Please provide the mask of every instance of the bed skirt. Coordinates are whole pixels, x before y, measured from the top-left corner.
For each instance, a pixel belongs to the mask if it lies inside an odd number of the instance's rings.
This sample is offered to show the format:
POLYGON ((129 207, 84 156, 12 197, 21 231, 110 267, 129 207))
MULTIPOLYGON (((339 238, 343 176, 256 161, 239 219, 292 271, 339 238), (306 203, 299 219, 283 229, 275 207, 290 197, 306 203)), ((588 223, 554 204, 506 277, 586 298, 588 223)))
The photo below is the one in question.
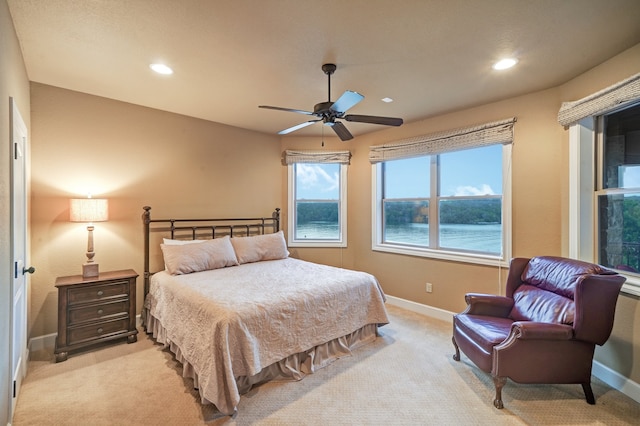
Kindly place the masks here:
MULTIPOLYGON (((253 386, 270 381, 278 380, 285 381, 298 381, 342 357, 350 356, 352 351, 361 346, 376 340, 378 324, 369 324, 346 335, 318 345, 306 351, 291 355, 264 368, 254 376, 244 376, 236 377, 236 384, 241 395, 250 391, 253 386)), ((166 330, 158 320, 144 308, 142 315, 143 321, 146 332, 152 335, 156 342, 162 344, 172 352, 183 367, 183 377, 192 379, 194 383, 194 388, 199 389, 201 404, 212 404, 216 405, 216 401, 210 401, 205 398, 199 386, 198 375, 194 368, 183 355, 181 349, 166 336, 166 330)))

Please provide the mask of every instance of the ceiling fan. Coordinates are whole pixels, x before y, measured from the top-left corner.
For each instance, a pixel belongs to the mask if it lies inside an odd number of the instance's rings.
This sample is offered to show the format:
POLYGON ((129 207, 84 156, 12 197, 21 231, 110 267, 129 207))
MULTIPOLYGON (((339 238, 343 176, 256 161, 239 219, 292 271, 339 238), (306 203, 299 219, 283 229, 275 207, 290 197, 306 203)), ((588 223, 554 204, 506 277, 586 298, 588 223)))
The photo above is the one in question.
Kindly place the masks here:
POLYGON ((356 92, 347 90, 335 102, 331 102, 331 75, 336 71, 336 64, 325 64, 321 66, 323 71, 328 77, 328 101, 319 103, 314 106, 313 112, 309 111, 271 106, 263 105, 258 106, 261 108, 285 111, 314 116, 317 118, 296 125, 278 132, 279 135, 287 134, 308 126, 317 122, 322 122, 326 125, 331 127, 337 135, 343 141, 353 139, 353 135, 349 131, 342 122, 335 119, 343 119, 347 121, 394 126, 399 126, 403 124, 403 119, 399 118, 349 114, 345 115, 346 111, 364 99, 364 96, 356 92))

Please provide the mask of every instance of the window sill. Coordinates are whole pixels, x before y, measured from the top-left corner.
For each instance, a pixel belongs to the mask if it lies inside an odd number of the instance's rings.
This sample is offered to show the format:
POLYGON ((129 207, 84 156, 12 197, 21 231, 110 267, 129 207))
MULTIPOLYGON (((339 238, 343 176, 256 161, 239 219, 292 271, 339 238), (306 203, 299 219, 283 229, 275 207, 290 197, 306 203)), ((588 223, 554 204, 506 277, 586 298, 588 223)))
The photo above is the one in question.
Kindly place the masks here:
POLYGON ((501 267, 509 267, 509 262, 498 256, 456 252, 441 250, 436 250, 417 248, 411 248, 388 244, 372 245, 372 250, 376 251, 422 257, 438 259, 450 261, 476 264, 501 267))
POLYGON ((626 294, 635 296, 640 298, 640 277, 622 274, 628 279, 623 285, 621 292, 626 294))

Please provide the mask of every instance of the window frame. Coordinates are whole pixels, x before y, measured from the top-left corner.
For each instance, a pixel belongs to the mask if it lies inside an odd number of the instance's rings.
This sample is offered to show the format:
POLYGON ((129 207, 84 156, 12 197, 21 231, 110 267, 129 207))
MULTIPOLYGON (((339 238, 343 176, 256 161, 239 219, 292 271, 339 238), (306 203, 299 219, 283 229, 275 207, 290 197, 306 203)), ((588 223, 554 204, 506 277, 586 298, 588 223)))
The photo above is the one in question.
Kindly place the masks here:
MULTIPOLYGON (((339 211, 338 223, 340 237, 336 240, 330 240, 308 239, 301 240, 295 238, 296 232, 296 185, 295 166, 302 163, 292 163, 287 165, 288 171, 288 225, 287 242, 289 247, 347 247, 347 176, 348 164, 341 163, 337 163, 340 170, 339 197, 338 201, 339 211)), ((304 164, 327 164, 320 161, 316 162, 308 162, 304 164)))
MULTIPOLYGON (((569 256, 578 259, 594 263, 598 263, 599 241, 599 217, 597 197, 606 194, 628 192, 617 189, 602 189, 601 171, 603 158, 603 145, 602 128, 603 116, 625 109, 640 106, 640 98, 637 101, 620 107, 613 107, 582 119, 569 125, 569 174, 570 178, 569 187, 569 256)), ((631 274, 624 271, 616 271, 628 278, 620 291, 640 297, 640 274, 631 274)))
MULTIPOLYGON (((383 242, 383 212, 382 203, 383 183, 382 162, 371 164, 372 181, 372 250, 376 251, 439 259, 457 262, 461 262, 504 267, 508 267, 512 251, 512 203, 511 184, 512 180, 511 171, 512 143, 502 144, 502 253, 498 255, 485 254, 438 248, 419 247, 400 244, 383 242)), ((451 197, 440 197, 437 190, 439 165, 437 163, 438 154, 431 154, 431 187, 429 202, 431 209, 432 203, 438 203, 442 200, 451 197), (433 165, 434 161, 436 163, 435 172, 433 165)))

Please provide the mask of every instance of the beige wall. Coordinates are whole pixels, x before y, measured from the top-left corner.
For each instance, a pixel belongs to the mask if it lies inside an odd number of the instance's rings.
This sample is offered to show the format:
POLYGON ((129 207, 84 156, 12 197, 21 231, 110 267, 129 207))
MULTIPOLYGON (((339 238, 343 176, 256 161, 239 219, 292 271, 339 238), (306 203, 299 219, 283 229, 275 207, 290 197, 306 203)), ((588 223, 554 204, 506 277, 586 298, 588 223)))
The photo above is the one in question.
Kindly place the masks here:
MULTIPOLYGON (((110 201, 110 221, 96 224, 94 234, 96 258, 102 271, 132 268, 142 275, 143 261, 142 206, 152 206, 152 218, 191 217, 226 217, 240 214, 260 216, 269 215, 280 202, 280 145, 277 137, 44 85, 32 83, 33 154, 32 159, 32 259, 39 271, 32 278, 33 294, 30 319, 30 337, 57 332, 57 290, 54 286, 56 276, 80 274, 87 243, 86 225, 68 222, 68 198, 85 197, 88 191, 95 197, 107 197, 110 201)), ((138 294, 142 295, 142 278, 138 278, 138 294)), ((137 302, 139 313, 143 302, 141 295, 137 302)))
MULTIPOLYGON (((287 188, 286 167, 281 166, 281 151, 286 148, 321 149, 319 138, 271 136, 47 86, 32 83, 32 189, 32 258, 40 273, 34 276, 30 324, 31 337, 56 332, 56 294, 54 284, 55 276, 77 274, 84 259, 87 232, 82 225, 69 223, 67 200, 91 190, 96 195, 111 199, 111 221, 97 225, 95 233, 97 258, 103 270, 125 268, 142 269, 141 206, 152 205, 155 217, 202 215, 215 216, 268 214, 276 205, 283 208, 283 223, 286 227, 287 188)), ((512 162, 513 188, 513 256, 566 255, 568 251, 568 134, 555 120, 562 101, 580 98, 633 74, 639 69, 640 45, 560 87, 407 124, 399 128, 378 130, 345 143, 331 137, 325 137, 326 149, 350 149, 353 155, 348 177, 348 247, 343 249, 291 249, 295 257, 372 272, 377 276, 387 294, 454 312, 462 310, 466 291, 501 293, 507 271, 498 268, 371 251, 371 167, 367 159, 370 145, 517 116, 512 162), (424 293, 424 282, 434 283, 434 293, 424 293)), ((635 366, 640 360, 640 337, 632 324, 638 323, 638 300, 623 294, 620 301, 613 339, 597 354, 600 361, 640 384, 640 373, 635 366)))
MULTIPOLYGON (((0 0, 0 7, 0 260, 0 316, 1 320, 0 331, 0 386, 0 424, 8 424, 11 420, 8 415, 12 398, 8 391, 12 388, 11 366, 9 357, 11 344, 10 327, 9 329, 11 308, 10 303, 12 268, 12 256, 10 244, 11 226, 10 209, 11 167, 10 124, 10 108, 9 97, 13 98, 29 131, 30 127, 30 109, 29 82, 18 40, 17 39, 6 0, 0 0)), ((26 158, 27 163, 30 155, 27 149, 26 158)))

